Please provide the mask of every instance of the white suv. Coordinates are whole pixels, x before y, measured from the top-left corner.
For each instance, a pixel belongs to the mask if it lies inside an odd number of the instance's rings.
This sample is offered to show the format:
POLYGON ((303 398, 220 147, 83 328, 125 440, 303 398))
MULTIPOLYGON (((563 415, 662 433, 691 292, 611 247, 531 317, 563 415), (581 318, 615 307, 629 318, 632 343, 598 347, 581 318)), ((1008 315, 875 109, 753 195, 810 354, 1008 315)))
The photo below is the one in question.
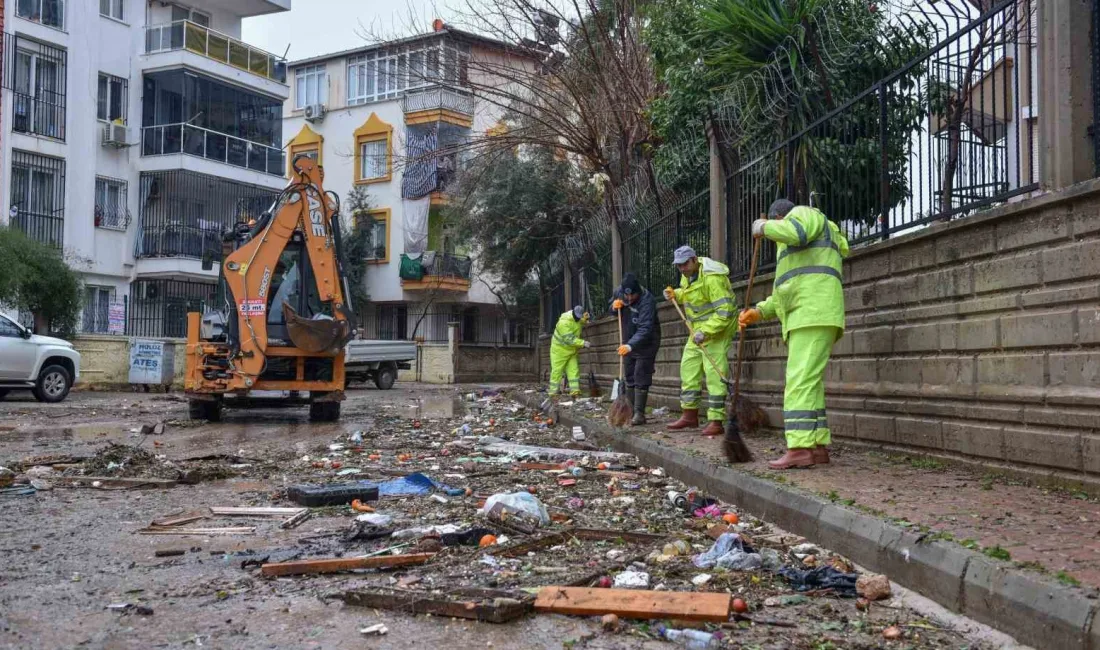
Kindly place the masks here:
POLYGON ((61 339, 33 334, 5 315, 0 314, 0 399, 13 389, 30 389, 38 400, 44 402, 60 402, 66 397, 79 375, 80 353, 74 350, 72 344, 61 339))

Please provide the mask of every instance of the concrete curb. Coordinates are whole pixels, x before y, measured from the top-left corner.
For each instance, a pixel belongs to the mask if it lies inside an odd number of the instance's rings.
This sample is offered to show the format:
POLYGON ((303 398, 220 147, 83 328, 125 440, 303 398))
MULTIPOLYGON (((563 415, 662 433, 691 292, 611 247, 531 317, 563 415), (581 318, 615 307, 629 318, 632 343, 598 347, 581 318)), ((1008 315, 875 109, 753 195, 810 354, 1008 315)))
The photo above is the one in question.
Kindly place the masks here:
MULTIPOLYGON (((1095 622, 1099 602, 1089 598, 1083 590, 1059 585, 953 544, 935 541, 918 543, 918 535, 874 516, 828 502, 808 493, 747 474, 704 457, 691 455, 647 439, 614 430, 609 424, 558 409, 558 422, 568 426, 579 425, 600 444, 635 455, 646 465, 662 466, 672 477, 735 504, 754 515, 844 555, 858 563, 955 611, 1013 636, 1017 641, 1038 648, 1100 650, 1100 623, 1095 622)), ((524 395, 519 398, 532 408, 537 408, 542 396, 524 395)))

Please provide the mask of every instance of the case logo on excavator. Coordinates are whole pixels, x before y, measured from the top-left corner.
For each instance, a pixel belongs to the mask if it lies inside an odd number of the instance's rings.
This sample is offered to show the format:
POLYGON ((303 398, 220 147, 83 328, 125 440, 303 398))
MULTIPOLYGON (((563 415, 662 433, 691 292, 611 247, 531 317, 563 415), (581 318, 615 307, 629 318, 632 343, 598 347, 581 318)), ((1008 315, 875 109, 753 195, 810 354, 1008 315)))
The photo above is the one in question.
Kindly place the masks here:
POLYGON ((307 200, 311 225, 312 235, 322 237, 326 236, 324 221, 324 215, 321 201, 315 190, 311 188, 307 193, 307 200))
POLYGON ((271 276, 271 272, 270 267, 265 267, 263 276, 262 276, 259 288, 259 298, 265 298, 268 290, 271 276))

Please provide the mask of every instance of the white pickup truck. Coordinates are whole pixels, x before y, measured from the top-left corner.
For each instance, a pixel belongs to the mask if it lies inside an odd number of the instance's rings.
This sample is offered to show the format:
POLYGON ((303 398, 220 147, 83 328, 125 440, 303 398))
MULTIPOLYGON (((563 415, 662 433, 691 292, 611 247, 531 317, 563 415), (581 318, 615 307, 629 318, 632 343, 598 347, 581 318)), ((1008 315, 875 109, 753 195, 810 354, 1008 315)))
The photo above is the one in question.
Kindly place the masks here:
POLYGON ((30 389, 38 401, 46 402, 60 402, 67 396, 71 387, 78 380, 81 354, 73 349, 72 344, 61 339, 33 334, 9 317, 0 313, 0 399, 10 391, 18 389, 30 389))
POLYGON ((365 382, 372 379, 378 389, 389 390, 397 380, 398 369, 410 369, 417 356, 417 347, 416 342, 379 340, 352 340, 345 347, 345 387, 352 381, 365 382))

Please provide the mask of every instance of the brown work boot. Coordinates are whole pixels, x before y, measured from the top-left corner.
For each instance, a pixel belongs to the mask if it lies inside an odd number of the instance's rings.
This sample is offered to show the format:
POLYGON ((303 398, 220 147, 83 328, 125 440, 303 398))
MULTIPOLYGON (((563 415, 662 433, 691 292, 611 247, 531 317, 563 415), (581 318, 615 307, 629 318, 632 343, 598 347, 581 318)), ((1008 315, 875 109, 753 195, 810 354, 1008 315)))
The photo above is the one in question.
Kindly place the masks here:
POLYGON ((812 449, 812 455, 814 464, 829 464, 830 462, 829 450, 827 446, 819 445, 812 449))
POLYGON ((690 409, 684 408, 680 417, 677 421, 666 426, 670 430, 679 430, 691 428, 697 428, 699 425, 698 415, 699 409, 690 409))
POLYGON ((771 469, 780 470, 795 468, 807 468, 812 467, 815 463, 812 449, 802 448, 800 449, 790 449, 779 459, 775 461, 770 461, 768 464, 771 469))
POLYGON ((721 421, 710 420, 704 428, 701 433, 707 437, 724 435, 724 428, 721 421))

